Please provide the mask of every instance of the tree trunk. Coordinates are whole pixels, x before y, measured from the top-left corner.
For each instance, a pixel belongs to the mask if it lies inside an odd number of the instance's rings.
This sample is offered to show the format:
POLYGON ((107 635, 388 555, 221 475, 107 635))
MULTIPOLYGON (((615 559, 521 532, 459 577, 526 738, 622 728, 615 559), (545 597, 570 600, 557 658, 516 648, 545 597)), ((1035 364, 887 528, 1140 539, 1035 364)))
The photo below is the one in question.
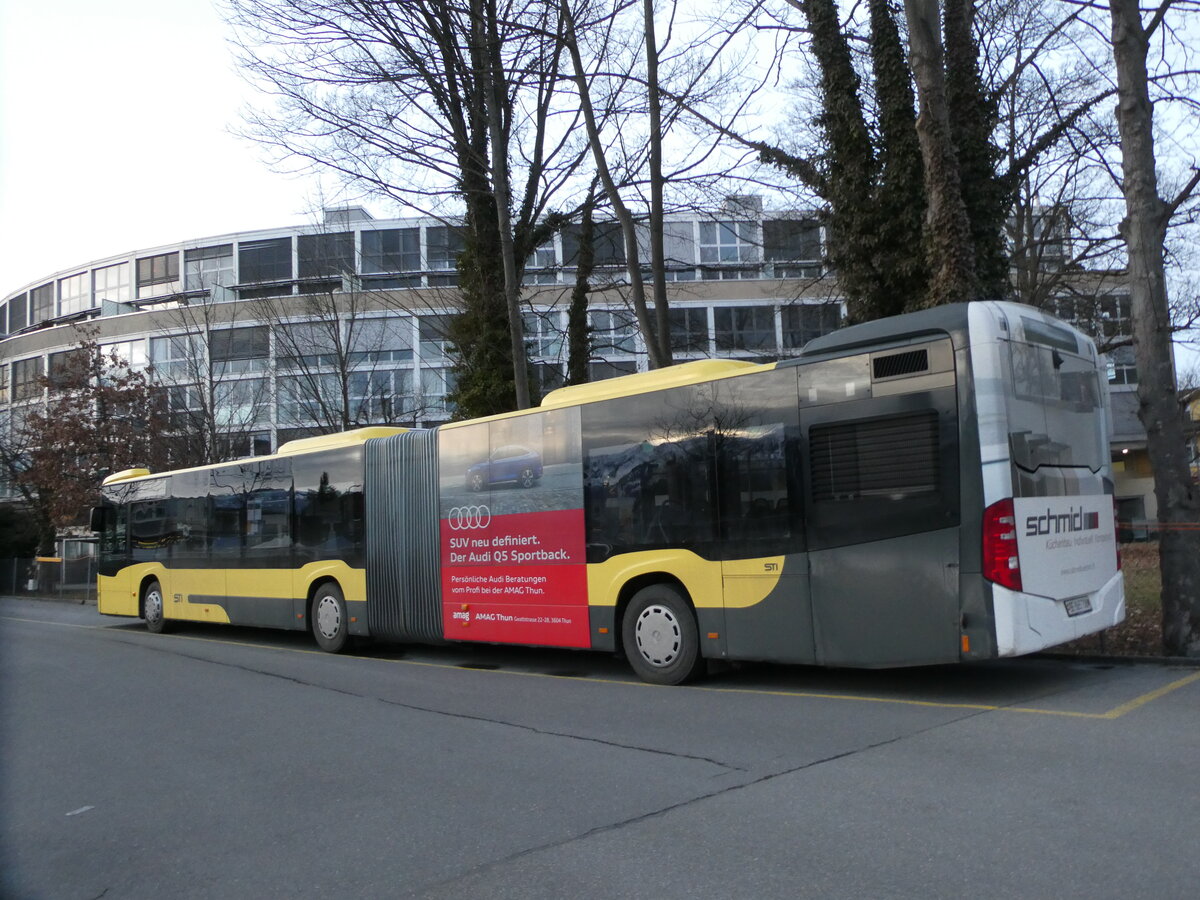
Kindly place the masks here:
POLYGON ((531 405, 523 323, 520 305, 520 284, 512 230, 507 138, 502 120, 502 111, 506 108, 503 66, 500 56, 500 41, 497 28, 497 13, 495 0, 476 5, 476 28, 483 47, 483 73, 484 93, 491 147, 491 166, 503 267, 506 306, 509 326, 516 408, 528 409, 531 405))
POLYGON ((670 364, 670 358, 663 356, 654 324, 649 313, 639 259, 639 252, 633 216, 622 199, 605 157, 588 83, 578 44, 574 17, 569 0, 560 0, 559 8, 563 17, 566 45, 572 61, 573 79, 577 88, 590 146, 599 177, 622 231, 626 253, 626 268, 630 283, 630 295, 636 318, 647 349, 649 367, 654 370, 670 364))
POLYGON ((1146 59, 1150 38, 1143 26, 1137 0, 1111 0, 1112 40, 1118 83, 1117 117, 1120 136, 1126 215, 1120 228, 1127 246, 1135 357, 1138 373, 1139 416, 1146 430, 1149 460, 1153 471, 1159 520, 1164 651, 1169 655, 1200 656, 1200 532, 1194 529, 1200 518, 1200 493, 1192 481, 1187 460, 1184 423, 1177 397, 1170 334, 1163 249, 1168 221, 1173 210, 1158 194, 1153 137, 1153 107, 1149 97, 1146 59))
POLYGON ((665 268, 664 231, 664 182, 662 164, 662 140, 661 101, 658 78, 658 49, 656 41, 653 0, 643 0, 643 14, 645 29, 649 123, 649 170, 651 202, 649 223, 650 265, 655 316, 656 335, 659 345, 658 350, 665 365, 670 365, 672 361, 665 268))
POLYGON ((922 305, 932 306, 975 299, 977 285, 969 220, 963 198, 955 148, 952 144, 946 93, 938 0, 906 0, 905 7, 909 30, 911 64, 917 86, 919 106, 917 126, 924 164, 928 205, 926 238, 931 268, 930 290, 922 305))

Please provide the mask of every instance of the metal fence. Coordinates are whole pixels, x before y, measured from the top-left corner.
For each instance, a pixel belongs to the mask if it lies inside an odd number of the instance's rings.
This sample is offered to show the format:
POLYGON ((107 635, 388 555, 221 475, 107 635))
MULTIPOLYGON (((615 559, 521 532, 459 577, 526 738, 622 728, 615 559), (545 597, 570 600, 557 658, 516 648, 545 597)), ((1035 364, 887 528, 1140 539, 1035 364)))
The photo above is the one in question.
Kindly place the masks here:
POLYGON ((15 596, 34 596, 64 600, 72 600, 83 603, 96 601, 96 558, 92 556, 73 557, 53 557, 0 559, 0 593, 15 596))

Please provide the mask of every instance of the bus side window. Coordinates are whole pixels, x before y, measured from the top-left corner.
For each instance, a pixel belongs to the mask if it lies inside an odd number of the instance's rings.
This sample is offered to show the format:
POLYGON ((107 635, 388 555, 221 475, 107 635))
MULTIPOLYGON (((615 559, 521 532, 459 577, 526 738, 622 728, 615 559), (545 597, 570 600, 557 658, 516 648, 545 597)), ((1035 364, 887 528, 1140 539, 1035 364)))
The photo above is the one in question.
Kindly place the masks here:
POLYGON ((128 506, 124 504, 106 504, 104 508, 104 529, 102 533, 101 553, 106 554, 124 556, 128 551, 127 523, 128 519, 128 506))
POLYGON ((210 491, 212 507, 211 532, 211 554, 217 567, 221 566, 220 557, 241 557, 245 527, 245 496, 243 475, 239 467, 233 466, 214 470, 210 474, 210 491))

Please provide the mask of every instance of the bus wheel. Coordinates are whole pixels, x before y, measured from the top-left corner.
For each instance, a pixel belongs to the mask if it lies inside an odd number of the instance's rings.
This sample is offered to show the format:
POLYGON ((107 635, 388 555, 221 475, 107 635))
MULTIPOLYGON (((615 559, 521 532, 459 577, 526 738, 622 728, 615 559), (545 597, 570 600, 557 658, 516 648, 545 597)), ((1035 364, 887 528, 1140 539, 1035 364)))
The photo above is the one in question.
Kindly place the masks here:
POLYGON ((146 624, 147 630, 152 633, 161 634, 167 630, 167 622, 165 618, 163 594, 160 584, 155 580, 148 584, 142 597, 142 617, 146 624))
POLYGON ((636 674, 645 681, 656 684, 673 685, 684 683, 696 676, 703 662, 699 652, 698 630, 692 610, 678 590, 666 583, 644 587, 634 595, 623 617, 622 632, 624 652, 636 674))
POLYGON ((321 649, 332 654, 344 651, 348 642, 348 617, 342 593, 336 584, 326 583, 319 588, 314 596, 311 622, 315 639, 321 649))

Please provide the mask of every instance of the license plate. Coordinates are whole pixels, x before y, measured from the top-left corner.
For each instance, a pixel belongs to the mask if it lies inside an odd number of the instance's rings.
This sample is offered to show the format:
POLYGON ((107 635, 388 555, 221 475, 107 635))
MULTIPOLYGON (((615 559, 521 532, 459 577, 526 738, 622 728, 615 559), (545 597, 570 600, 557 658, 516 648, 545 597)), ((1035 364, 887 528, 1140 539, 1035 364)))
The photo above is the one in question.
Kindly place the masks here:
POLYGON ((1090 598, 1086 596, 1069 598, 1064 601, 1064 605, 1068 616, 1072 617, 1091 612, 1092 608, 1090 598))

